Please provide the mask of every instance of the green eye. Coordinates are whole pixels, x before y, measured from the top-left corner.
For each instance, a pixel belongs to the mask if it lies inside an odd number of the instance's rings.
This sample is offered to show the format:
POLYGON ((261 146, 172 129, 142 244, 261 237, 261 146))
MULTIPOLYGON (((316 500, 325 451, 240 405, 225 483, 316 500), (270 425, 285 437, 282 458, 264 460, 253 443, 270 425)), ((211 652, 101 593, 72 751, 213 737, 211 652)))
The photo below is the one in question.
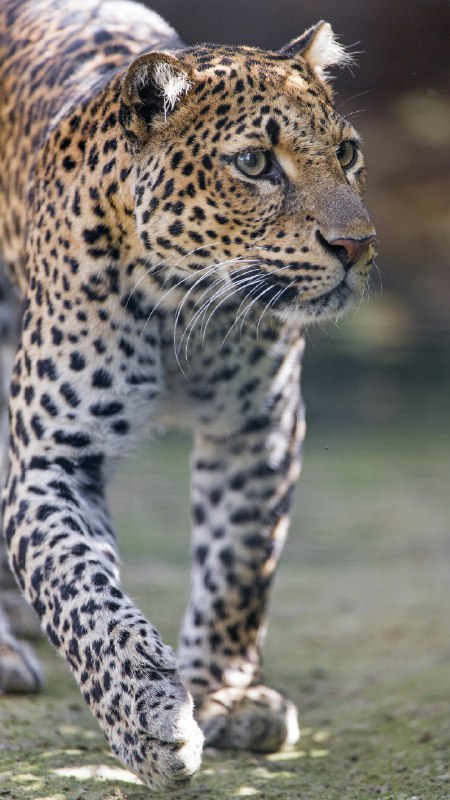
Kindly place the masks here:
POLYGON ((343 170, 348 170, 352 166, 353 166, 357 158, 358 153, 358 149, 355 143, 350 141, 345 141, 337 148, 336 153, 337 158, 343 170))
POLYGON ((257 178, 264 174, 267 170, 269 163, 269 159, 267 153, 263 151, 249 151, 237 155, 235 159, 236 166, 244 174, 250 177, 257 178))

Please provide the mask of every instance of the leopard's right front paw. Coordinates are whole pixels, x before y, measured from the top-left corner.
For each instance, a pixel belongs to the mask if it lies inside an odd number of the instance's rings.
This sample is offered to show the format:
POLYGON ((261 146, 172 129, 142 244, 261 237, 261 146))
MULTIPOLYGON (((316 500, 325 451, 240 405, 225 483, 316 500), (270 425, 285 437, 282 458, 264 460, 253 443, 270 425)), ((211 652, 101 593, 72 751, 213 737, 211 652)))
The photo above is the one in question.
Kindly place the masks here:
POLYGON ((114 723, 107 733, 113 753, 134 772, 152 789, 158 790, 175 786, 189 779, 200 768, 204 736, 193 717, 193 701, 175 674, 152 675, 147 686, 142 686, 142 680, 132 695, 120 699, 115 713, 113 708, 108 721, 114 723))

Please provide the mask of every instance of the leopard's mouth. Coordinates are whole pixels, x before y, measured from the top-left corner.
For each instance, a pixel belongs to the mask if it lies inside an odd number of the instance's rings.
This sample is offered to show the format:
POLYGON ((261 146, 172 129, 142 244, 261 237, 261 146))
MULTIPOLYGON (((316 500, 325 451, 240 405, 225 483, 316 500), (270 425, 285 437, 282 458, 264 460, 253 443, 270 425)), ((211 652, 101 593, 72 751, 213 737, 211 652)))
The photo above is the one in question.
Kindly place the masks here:
POLYGON ((355 297, 355 291, 347 284, 346 275, 342 280, 332 289, 322 294, 317 297, 307 301, 301 306, 301 311, 307 312, 309 316, 316 318, 326 316, 335 315, 343 312, 355 297))
POLYGON ((249 301, 258 308, 263 308, 265 313, 271 313, 283 319, 297 317, 303 321, 327 317, 333 317, 343 312, 356 296, 357 292, 347 282, 347 274, 332 288, 314 298, 302 300, 301 289, 301 281, 294 281, 272 274, 264 272, 264 284, 255 280, 255 287, 246 288, 245 294, 249 301))

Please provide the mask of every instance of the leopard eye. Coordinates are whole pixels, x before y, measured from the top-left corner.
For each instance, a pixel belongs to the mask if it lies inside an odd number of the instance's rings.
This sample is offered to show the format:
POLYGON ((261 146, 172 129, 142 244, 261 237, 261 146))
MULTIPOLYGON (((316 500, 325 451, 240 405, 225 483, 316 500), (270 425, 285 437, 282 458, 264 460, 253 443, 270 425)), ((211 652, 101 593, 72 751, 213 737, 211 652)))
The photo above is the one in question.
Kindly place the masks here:
POLYGON ((238 154, 235 159, 236 166, 242 173, 250 177, 255 178, 259 177, 266 172, 269 164, 269 158, 267 153, 263 151, 251 151, 238 154))
POLYGON ((347 170, 354 165, 357 158, 358 153, 358 149, 355 143, 351 141, 345 141, 337 148, 336 153, 337 158, 343 170, 347 170))

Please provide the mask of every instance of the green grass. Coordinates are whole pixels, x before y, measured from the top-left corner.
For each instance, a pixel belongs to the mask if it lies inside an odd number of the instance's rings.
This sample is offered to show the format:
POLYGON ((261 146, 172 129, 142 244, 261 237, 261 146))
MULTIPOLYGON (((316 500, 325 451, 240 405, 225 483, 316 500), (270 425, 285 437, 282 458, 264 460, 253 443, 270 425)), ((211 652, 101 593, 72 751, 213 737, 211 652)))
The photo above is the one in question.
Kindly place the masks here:
MULTIPOLYGON (((390 800, 443 800, 450 797, 449 749, 450 745, 450 633, 448 509, 449 430, 433 435, 419 426, 389 427, 378 424, 323 432, 311 425, 290 536, 275 583, 265 658, 266 678, 271 685, 289 694, 301 708, 302 739, 295 749, 266 757, 206 752, 202 770, 189 787, 175 793, 182 800, 254 797, 263 800, 363 800, 380 797, 390 800)), ((0 704, 0 798, 11 800, 142 800, 149 795, 109 753, 105 741, 83 703, 64 664, 42 643, 39 647, 47 669, 46 692, 35 698, 2 698, 0 704)), ((125 586, 171 644, 176 643, 178 625, 188 593, 189 506, 188 493, 188 438, 171 434, 156 440, 118 474, 110 494, 119 528, 125 586)))

